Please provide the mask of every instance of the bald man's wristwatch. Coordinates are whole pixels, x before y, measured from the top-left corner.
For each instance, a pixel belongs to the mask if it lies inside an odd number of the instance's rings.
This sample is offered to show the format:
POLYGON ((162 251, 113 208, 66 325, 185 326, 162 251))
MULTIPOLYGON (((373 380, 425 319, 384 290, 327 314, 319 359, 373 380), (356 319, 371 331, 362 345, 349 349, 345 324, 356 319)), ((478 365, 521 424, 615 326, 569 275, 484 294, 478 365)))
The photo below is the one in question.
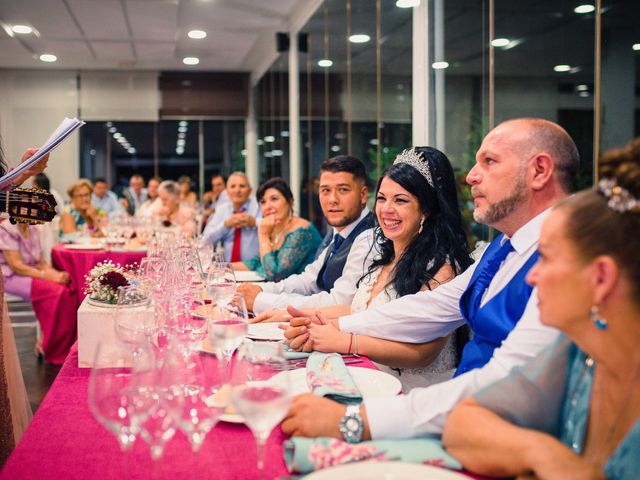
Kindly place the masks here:
POLYGON ((348 405, 345 414, 340 422, 339 429, 342 434, 344 439, 347 443, 357 443, 361 440, 364 429, 364 423, 360 414, 360 404, 356 405, 348 405))

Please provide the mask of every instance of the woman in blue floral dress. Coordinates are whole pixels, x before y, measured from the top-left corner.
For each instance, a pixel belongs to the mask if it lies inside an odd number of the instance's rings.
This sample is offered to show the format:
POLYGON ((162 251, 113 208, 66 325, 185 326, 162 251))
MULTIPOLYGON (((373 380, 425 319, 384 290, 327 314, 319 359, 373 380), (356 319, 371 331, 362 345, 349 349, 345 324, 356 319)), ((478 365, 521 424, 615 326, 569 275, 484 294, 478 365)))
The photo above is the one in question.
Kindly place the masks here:
POLYGON ((277 177, 268 180, 259 187, 256 196, 260 205, 263 217, 258 224, 259 254, 248 261, 234 263, 234 269, 239 270, 251 270, 255 271, 269 281, 279 281, 293 274, 301 273, 307 265, 315 259, 315 253, 322 240, 314 225, 307 220, 293 215, 293 196, 288 184, 282 179, 277 177))

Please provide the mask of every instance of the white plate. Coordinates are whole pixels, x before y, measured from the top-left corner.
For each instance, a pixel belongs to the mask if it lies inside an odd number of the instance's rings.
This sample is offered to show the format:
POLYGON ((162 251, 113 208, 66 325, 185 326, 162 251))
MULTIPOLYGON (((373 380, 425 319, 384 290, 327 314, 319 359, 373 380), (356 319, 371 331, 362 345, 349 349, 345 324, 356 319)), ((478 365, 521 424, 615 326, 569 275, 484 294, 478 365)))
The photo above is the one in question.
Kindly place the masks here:
POLYGON ((272 322, 274 323, 263 323, 249 324, 248 329, 247 337, 253 339, 260 340, 264 340, 279 341, 285 339, 284 335, 284 331, 278 327, 279 323, 272 322))
POLYGON ((126 248, 120 247, 116 247, 109 250, 112 252, 145 252, 147 251, 147 247, 126 248))
POLYGON ((69 244, 65 245, 65 248, 69 250, 102 250, 103 248, 104 247, 100 244, 96 244, 83 243, 79 244, 69 244))
MULTIPOLYGON (((349 372, 359 390, 364 398, 383 397, 391 397, 397 395, 401 390, 401 383, 398 379, 387 373, 367 368, 353 367, 346 366, 349 372)), ((307 368, 299 369, 281 372, 273 376, 269 381, 278 384, 282 384, 285 380, 286 376, 289 375, 292 395, 296 395, 309 392, 306 378, 307 368)))
POLYGON ((257 273, 253 271, 235 271, 235 277, 237 282, 264 282, 265 279, 257 273))
POLYGON ((442 480, 467 480, 470 478, 462 474, 441 468, 428 465, 424 465, 396 462, 361 462, 323 469, 312 473, 304 477, 307 480, 413 480, 417 479, 442 480))

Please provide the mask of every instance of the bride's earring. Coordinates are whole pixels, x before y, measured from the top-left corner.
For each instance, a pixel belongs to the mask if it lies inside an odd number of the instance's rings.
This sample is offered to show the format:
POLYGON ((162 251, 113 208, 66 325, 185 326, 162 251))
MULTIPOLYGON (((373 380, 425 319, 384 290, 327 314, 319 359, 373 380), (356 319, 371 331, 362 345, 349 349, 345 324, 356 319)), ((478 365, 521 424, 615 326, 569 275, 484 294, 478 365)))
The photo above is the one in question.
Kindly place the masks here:
POLYGON ((425 220, 425 217, 423 216, 420 222, 420 226, 419 228, 418 235, 420 235, 422 233, 423 229, 423 224, 425 220))

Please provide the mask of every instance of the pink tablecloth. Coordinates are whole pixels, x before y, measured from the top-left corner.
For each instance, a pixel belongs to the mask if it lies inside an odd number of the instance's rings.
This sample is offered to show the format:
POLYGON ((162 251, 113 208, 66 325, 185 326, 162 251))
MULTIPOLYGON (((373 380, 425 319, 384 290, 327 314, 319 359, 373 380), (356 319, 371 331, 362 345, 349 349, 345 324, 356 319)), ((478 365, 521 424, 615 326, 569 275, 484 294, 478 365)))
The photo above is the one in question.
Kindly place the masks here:
POLYGON ((70 284, 75 293, 77 302, 76 309, 78 309, 84 298, 85 277, 96 264, 102 261, 111 260, 124 266, 135 263, 139 264, 141 259, 146 256, 146 252, 114 252, 103 250, 74 250, 68 249, 63 245, 60 244, 53 247, 52 252, 52 263, 55 268, 67 271, 70 275, 70 284))

